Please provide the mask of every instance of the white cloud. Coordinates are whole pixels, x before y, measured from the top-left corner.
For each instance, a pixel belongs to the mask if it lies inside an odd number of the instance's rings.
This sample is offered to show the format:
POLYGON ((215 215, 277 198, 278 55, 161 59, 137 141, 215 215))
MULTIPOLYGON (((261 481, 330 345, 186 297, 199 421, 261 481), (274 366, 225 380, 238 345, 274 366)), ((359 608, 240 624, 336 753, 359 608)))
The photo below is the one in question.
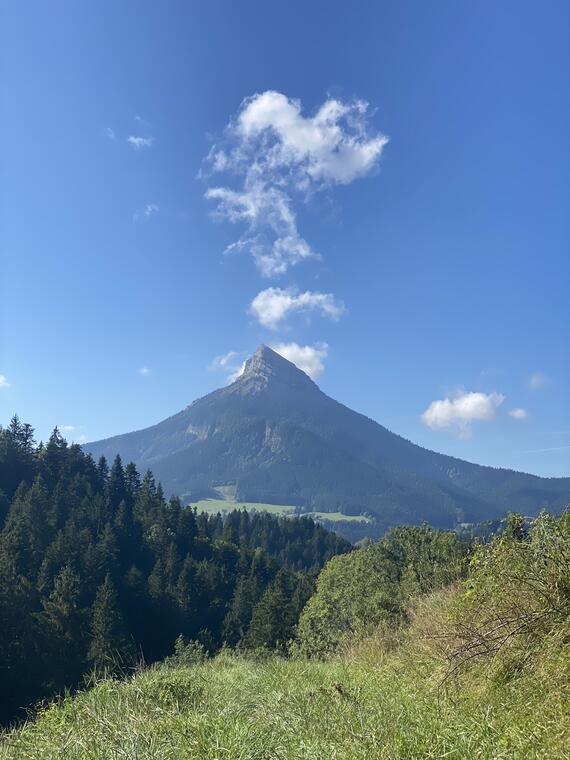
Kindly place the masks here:
POLYGON ((249 251, 262 275, 268 277, 282 275, 291 266, 305 259, 319 257, 298 233, 295 213, 292 208, 291 200, 283 190, 252 183, 240 192, 221 187, 211 188, 206 192, 206 198, 219 201, 214 217, 221 219, 225 218, 234 223, 242 221, 247 224, 249 233, 226 248, 226 253, 245 249, 249 251))
POLYGON ((549 379, 543 372, 537 371, 530 375, 527 380, 527 384, 529 389, 533 391, 538 390, 548 384, 549 379))
POLYGON ((84 433, 78 433, 82 426, 77 427, 77 426, 69 424, 59 426, 59 430, 66 439, 72 443, 82 444, 87 441, 87 437, 84 433))
POLYGON ((154 137, 150 137, 136 136, 130 135, 127 139, 128 144, 136 150, 140 150, 144 148, 151 147, 154 142, 154 137))
POLYGON ((213 371, 223 371, 226 375, 226 381, 229 383, 234 382, 243 372, 245 365, 245 361, 242 361, 240 357, 244 355, 236 351, 232 350, 222 355, 216 356, 209 365, 209 369, 213 371))
POLYGON ((236 119, 231 122, 226 131, 227 145, 212 148, 206 160, 212 172, 227 172, 240 178, 241 183, 237 190, 223 186, 208 188, 206 198, 217 201, 216 217, 245 225, 248 232, 226 250, 248 249, 263 276, 281 275, 292 265, 317 255, 298 231, 296 214, 293 209, 294 199, 299 196, 305 199, 318 190, 338 184, 347 184, 371 171, 377 164, 388 138, 378 134, 369 134, 367 119, 368 104, 363 101, 344 103, 336 99, 327 99, 312 118, 302 115, 300 102, 275 91, 266 91, 244 100, 236 119))
POLYGON ((272 344, 270 347, 279 354, 296 365, 300 369, 310 376, 314 381, 324 373, 324 361, 328 354, 328 344, 323 342, 312 345, 299 346, 295 341, 288 343, 284 343, 272 344))
POLYGON ((148 203, 141 211, 136 211, 133 215, 133 220, 136 221, 147 219, 154 215, 158 213, 160 209, 158 205, 154 203, 148 203))
POLYGON ((141 375, 141 376, 145 376, 149 375, 151 371, 149 367, 145 365, 143 365, 143 366, 137 369, 137 373, 141 375))
POLYGON ((237 366, 235 366, 227 377, 227 382, 232 383, 236 380, 243 374, 245 367, 246 362, 244 361, 237 366))
POLYGON ((267 91, 245 99, 233 129, 244 141, 252 142, 261 136, 264 141, 265 159, 271 168, 281 167, 292 168, 297 174, 296 179, 304 190, 307 183, 315 181, 346 184, 370 170, 377 160, 388 139, 384 135, 371 136, 367 134, 365 116, 369 105, 362 100, 351 103, 344 103, 335 99, 327 99, 313 117, 304 117, 301 112, 301 102, 274 91, 267 91))
POLYGON ((433 401, 421 416, 422 421, 433 430, 455 429, 459 438, 470 438, 472 434, 471 424, 475 421, 488 421, 494 418, 496 410, 504 401, 504 395, 495 392, 488 394, 480 392, 467 392, 462 390, 454 397, 433 401))
POLYGON ((344 304, 329 293, 306 291, 298 294, 293 288, 285 289, 271 287, 259 292, 250 305, 249 312, 256 317, 263 326, 273 329, 292 312, 305 312, 316 311, 337 322, 345 310, 344 304))
POLYGON ((235 360, 238 356, 238 352, 232 350, 225 354, 214 357, 209 367, 210 370, 224 370, 231 366, 235 360))
POLYGON ((519 420, 523 420, 527 419, 529 415, 527 410, 523 408, 516 408, 509 410, 508 414, 514 419, 519 420))
POLYGON ((5 389, 10 387, 10 384, 7 379, 5 375, 1 374, 0 375, 0 389, 5 389))
POLYGON ((144 129, 142 130, 147 130, 152 126, 150 122, 139 115, 137 113, 134 118, 137 123, 144 129))
POLYGON ((106 135, 109 140, 116 140, 116 134, 114 130, 110 127, 106 127, 105 132, 106 135))

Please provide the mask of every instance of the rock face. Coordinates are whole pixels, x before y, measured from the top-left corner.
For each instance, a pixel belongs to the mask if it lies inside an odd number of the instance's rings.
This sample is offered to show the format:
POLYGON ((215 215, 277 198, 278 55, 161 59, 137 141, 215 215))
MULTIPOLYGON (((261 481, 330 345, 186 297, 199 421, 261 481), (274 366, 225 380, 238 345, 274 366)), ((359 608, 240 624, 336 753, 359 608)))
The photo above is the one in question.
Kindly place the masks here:
POLYGON ((326 396, 303 371, 264 345, 245 364, 244 372, 235 382, 200 399, 181 412, 149 428, 85 445, 84 449, 97 458, 103 455, 111 460, 118 452, 124 461, 134 461, 140 469, 151 468, 168 493, 177 493, 187 500, 214 494, 217 487, 235 486, 237 500, 300 505, 308 509, 374 515, 382 525, 425 520, 437 526, 450 527, 460 521, 477 521, 498 517, 512 508, 530 515, 545 506, 560 510, 570 499, 570 479, 541 478, 517 472, 480 466, 421 448, 326 396))

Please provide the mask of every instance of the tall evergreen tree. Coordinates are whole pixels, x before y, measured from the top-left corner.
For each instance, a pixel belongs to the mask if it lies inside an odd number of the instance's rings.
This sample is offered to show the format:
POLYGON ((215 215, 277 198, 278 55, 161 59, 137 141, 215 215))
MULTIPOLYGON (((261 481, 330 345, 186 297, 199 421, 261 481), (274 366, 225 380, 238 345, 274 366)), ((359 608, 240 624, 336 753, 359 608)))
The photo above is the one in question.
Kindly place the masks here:
POLYGON ((88 659, 96 672, 118 672, 132 664, 134 660, 134 649, 126 634, 122 616, 118 604, 118 598, 111 576, 107 574, 103 583, 98 590, 92 609, 91 638, 88 653, 88 659))

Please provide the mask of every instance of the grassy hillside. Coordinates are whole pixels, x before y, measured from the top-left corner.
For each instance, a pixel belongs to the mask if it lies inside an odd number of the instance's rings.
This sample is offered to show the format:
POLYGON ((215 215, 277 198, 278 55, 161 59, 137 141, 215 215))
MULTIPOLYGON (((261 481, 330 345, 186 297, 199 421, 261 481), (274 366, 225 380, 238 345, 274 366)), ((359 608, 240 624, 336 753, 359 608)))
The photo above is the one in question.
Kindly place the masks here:
MULTIPOLYGON (((445 671, 443 661, 419 639, 416 630, 392 652, 381 637, 368 638, 356 650, 327 662, 272 658, 263 662, 227 654, 193 667, 151 669, 125 682, 107 681, 86 692, 44 711, 37 722, 6 736, 0 746, 0 757, 8 759, 66 760, 129 758, 267 760, 331 759, 356 760, 415 758, 490 758, 497 759, 567 758, 570 744, 569 701, 564 689, 569 676, 568 655, 556 640, 550 641, 538 663, 513 681, 499 685, 489 682, 483 671, 472 672, 468 683, 456 682, 447 689, 438 688, 445 671)), ((425 607, 420 620, 441 604, 436 597, 425 607)))
POLYGON ((319 576, 316 592, 304 609, 287 658, 262 650, 223 650, 211 660, 194 644, 181 644, 174 658, 122 681, 102 680, 91 689, 40 710, 36 719, 0 738, 0 758, 112 760, 118 758, 265 760, 411 760, 415 759, 562 760, 570 756, 570 512, 557 519, 544 514, 532 524, 513 514, 499 537, 469 550, 450 534, 424 528, 400 528, 375 545, 332 559, 319 576))

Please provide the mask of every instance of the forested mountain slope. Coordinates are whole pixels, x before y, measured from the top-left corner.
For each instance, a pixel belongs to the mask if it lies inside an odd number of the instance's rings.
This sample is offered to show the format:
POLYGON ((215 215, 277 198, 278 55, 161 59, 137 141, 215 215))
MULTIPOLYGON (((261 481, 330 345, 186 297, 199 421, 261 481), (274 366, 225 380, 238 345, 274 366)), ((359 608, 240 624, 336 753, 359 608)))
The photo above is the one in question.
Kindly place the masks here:
POLYGON ((267 347, 262 345, 246 364, 244 372, 235 382, 198 400, 179 413, 150 428, 84 445, 85 450, 97 457, 104 454, 109 459, 120 453, 124 461, 134 461, 140 469, 150 467, 169 493, 177 493, 184 501, 214 494, 218 486, 235 485, 237 500, 300 505, 305 510, 341 511, 347 514, 371 513, 382 526, 427 520, 435 526, 450 527, 461 521, 474 522, 500 516, 512 508, 534 515, 543 506, 557 511, 570 501, 570 479, 543 478, 513 471, 481 466, 423 449, 326 396, 305 373, 267 347))

